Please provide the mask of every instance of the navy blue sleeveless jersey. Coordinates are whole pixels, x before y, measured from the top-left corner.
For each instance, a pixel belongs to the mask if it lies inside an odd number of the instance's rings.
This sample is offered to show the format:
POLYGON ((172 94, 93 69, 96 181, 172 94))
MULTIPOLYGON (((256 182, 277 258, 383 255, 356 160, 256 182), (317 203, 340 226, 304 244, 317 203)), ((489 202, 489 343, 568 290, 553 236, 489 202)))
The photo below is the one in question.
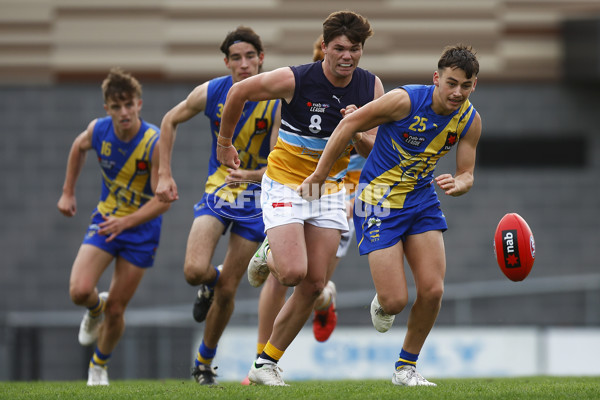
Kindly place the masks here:
MULTIPOLYGON (((344 87, 337 87, 331 84, 324 74, 321 60, 313 63, 290 67, 295 76, 295 91, 290 103, 282 102, 282 118, 278 141, 274 150, 270 153, 267 168, 267 176, 277 182, 293 187, 303 182, 305 178, 313 172, 329 137, 343 117, 340 110, 350 105, 363 106, 374 99, 375 75, 357 67, 349 84, 344 87)), ((349 161, 350 146, 345 153, 335 163, 328 178, 329 182, 341 182, 349 161)))

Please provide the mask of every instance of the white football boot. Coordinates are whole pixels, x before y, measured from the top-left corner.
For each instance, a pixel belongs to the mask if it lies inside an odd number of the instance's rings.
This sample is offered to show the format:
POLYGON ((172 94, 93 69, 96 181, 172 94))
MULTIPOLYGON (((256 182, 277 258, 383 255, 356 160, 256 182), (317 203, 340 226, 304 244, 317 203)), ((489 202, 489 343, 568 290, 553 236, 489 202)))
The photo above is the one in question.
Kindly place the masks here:
POLYGON ((289 386, 283 380, 279 372, 284 372, 278 366, 277 364, 264 364, 259 368, 257 368, 255 363, 252 363, 252 366, 248 374, 248 378, 251 384, 273 386, 289 386))
POLYGON ((373 325, 377 331, 381 332, 385 332, 389 330, 393 323, 396 315, 390 315, 385 313, 382 308, 378 300, 377 294, 376 293, 372 301, 370 311, 373 325))
POLYGON ((260 287, 265 281, 269 275, 270 272, 267 265, 267 257, 269 246, 268 240, 266 237, 265 239, 251 259, 249 263, 247 272, 248 278, 249 283, 254 287, 260 287))
POLYGON ((109 384, 107 369, 98 365, 94 365, 89 367, 88 373, 88 377, 87 386, 108 386, 109 384))
MULTIPOLYGON (((100 325, 104 318, 104 313, 102 313, 96 317, 91 317, 89 310, 85 312, 85 313, 80 325, 80 329, 78 334, 78 338, 79 342, 82 346, 87 346, 91 345, 95 342, 98 337, 100 325)), ((98 295, 105 301, 106 301, 108 297, 108 292, 103 292, 98 295)))
POLYGON ((421 375, 417 372, 415 366, 409 365, 405 365, 395 371, 392 377, 392 382, 394 385, 405 386, 437 386, 436 384, 428 381, 421 375))

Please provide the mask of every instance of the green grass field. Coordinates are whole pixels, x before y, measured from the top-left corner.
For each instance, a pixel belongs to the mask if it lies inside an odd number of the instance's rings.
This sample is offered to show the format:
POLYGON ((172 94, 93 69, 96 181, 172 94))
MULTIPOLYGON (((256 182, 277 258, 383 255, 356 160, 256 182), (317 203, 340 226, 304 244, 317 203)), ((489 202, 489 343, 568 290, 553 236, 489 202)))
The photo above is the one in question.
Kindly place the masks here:
POLYGON ((600 377, 525 377, 521 378, 460 379, 442 379, 434 380, 439 386, 418 388, 396 387, 389 380, 313 381, 291 382, 289 387, 243 386, 236 382, 227 382, 215 387, 201 387, 191 380, 174 380, 112 381, 110 387, 87 387, 84 381, 50 382, 0 382, 0 399, 173 399, 239 399, 252 400, 331 399, 335 400, 358 399, 400 399, 404 400, 419 399, 504 399, 508 400, 567 399, 580 400, 589 399, 600 400, 600 377))

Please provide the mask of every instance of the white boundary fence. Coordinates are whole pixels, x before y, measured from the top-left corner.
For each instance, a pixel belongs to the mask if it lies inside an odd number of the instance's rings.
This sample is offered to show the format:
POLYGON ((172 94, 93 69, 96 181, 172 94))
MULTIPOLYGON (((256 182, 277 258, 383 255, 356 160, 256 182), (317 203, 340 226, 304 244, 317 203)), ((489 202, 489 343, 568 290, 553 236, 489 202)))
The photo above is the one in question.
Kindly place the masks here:
MULTIPOLYGON (((445 328, 434 328, 426 343, 418 362, 418 370, 428 378, 499 377, 546 375, 600 375, 600 328, 471 327, 445 328)), ((315 342, 310 328, 305 328, 287 350, 279 365, 284 370, 283 377, 288 380, 369 379, 390 379, 402 345, 405 329, 393 327, 383 335, 372 328, 363 327, 359 328, 339 327, 326 343, 315 342)), ((219 379, 226 381, 242 380, 246 375, 255 356, 256 329, 247 328, 234 328, 226 331, 222 338, 214 364, 218 366, 219 379)), ((190 354, 195 354, 201 339, 200 334, 190 354)))

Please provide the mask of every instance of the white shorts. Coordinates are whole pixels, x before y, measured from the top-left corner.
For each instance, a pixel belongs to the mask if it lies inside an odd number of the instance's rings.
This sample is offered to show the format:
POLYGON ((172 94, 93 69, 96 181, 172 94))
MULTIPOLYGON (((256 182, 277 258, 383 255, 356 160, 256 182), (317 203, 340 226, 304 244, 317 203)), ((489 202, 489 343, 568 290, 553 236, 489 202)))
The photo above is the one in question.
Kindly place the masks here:
POLYGON ((349 225, 349 230, 346 232, 342 232, 338 249, 336 253, 336 258, 340 258, 344 257, 347 253, 352 241, 355 231, 354 225, 351 221, 348 225, 349 225))
POLYGON ((317 200, 309 201, 303 199, 292 189, 271 179, 264 174, 262 180, 261 204, 265 228, 265 232, 271 228, 292 223, 304 224, 306 222, 318 227, 337 229, 343 232, 349 231, 349 225, 346 217, 345 194, 345 189, 333 194, 324 196, 317 200))

